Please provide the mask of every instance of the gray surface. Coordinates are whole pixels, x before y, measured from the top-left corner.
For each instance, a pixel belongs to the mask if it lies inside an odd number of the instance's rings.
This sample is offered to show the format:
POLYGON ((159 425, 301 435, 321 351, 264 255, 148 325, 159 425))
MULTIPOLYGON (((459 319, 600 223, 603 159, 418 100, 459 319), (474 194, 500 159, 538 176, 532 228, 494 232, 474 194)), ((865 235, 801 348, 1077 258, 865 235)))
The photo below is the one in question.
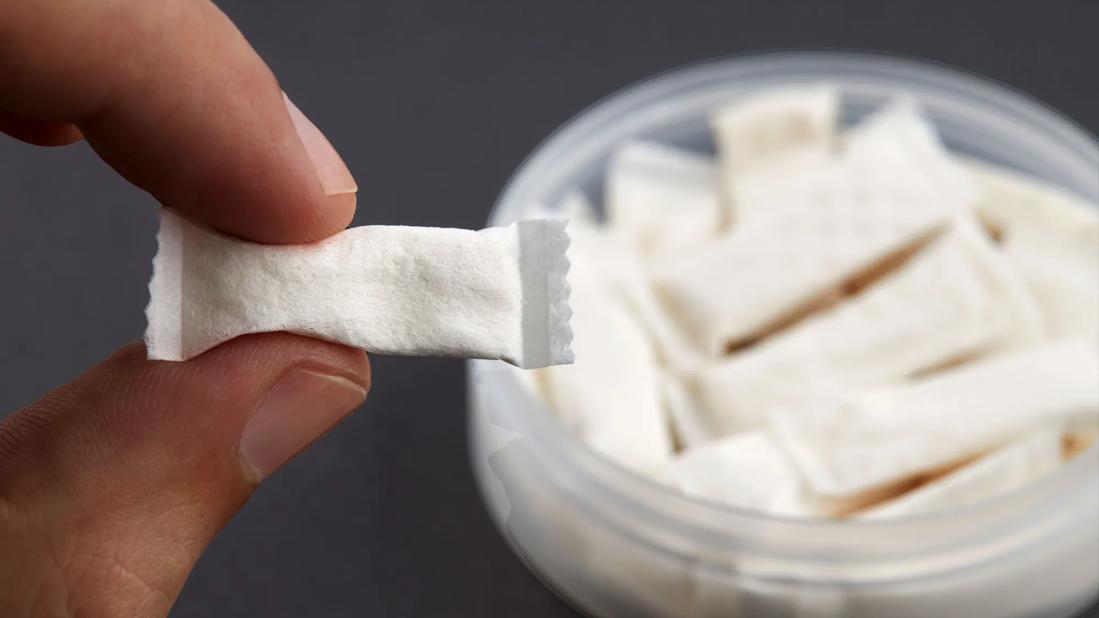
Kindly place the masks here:
MULTIPOLYGON (((740 2, 490 2, 395 0, 391 2, 239 0, 222 4, 281 78, 284 87, 341 150, 361 185, 357 223, 479 227, 508 174, 547 133, 592 101, 649 74, 706 57, 770 48, 834 46, 888 50, 940 60, 992 76, 1049 102, 1094 132, 1099 131, 1099 81, 1095 77, 1099 4, 1094 2, 740 2)), ((199 562, 172 616, 289 617, 570 616, 574 614, 530 576, 502 543, 484 514, 466 462, 463 367, 455 360, 375 358, 375 388, 362 411, 266 484, 199 562)), ((3 301, 0 305, 0 410, 14 410, 141 334, 154 229, 151 200, 101 166, 85 146, 43 151, 0 138, 0 236, 3 301)))

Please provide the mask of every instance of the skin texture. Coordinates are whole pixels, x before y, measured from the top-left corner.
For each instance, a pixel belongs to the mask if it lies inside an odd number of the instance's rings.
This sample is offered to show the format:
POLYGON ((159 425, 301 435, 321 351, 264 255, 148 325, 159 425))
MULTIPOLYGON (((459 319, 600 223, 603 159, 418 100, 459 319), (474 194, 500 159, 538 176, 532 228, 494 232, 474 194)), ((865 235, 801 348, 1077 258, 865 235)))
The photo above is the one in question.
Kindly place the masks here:
POLYGON ((6 0, 0 7, 0 109, 6 113, 0 124, 10 134, 38 143, 64 143, 82 134, 101 157, 126 178, 151 193, 161 203, 237 236, 268 243, 292 243, 322 239, 346 227, 354 213, 355 194, 326 196, 290 118, 275 77, 225 15, 205 0, 6 0))
MULTIPOLYGON (((80 378, 0 422, 0 616, 166 616, 202 549, 250 496, 259 476, 240 447, 242 435, 280 380, 293 370, 326 377, 334 424, 370 389, 370 366, 363 352, 288 334, 276 333, 238 338, 185 363, 147 362, 143 345, 128 346, 80 378), (330 383, 338 384, 342 394, 334 397, 330 383)), ((316 136, 306 137, 292 119, 276 79, 230 21, 211 3, 201 0, 6 0, 0 4, 0 131, 30 144, 54 147, 86 139, 105 162, 166 205, 232 235, 270 244, 316 241, 345 228, 355 211, 354 182, 337 157, 318 175, 316 136), (347 182, 333 191, 332 174, 347 182)), ((300 435, 300 451, 320 435, 300 435)))

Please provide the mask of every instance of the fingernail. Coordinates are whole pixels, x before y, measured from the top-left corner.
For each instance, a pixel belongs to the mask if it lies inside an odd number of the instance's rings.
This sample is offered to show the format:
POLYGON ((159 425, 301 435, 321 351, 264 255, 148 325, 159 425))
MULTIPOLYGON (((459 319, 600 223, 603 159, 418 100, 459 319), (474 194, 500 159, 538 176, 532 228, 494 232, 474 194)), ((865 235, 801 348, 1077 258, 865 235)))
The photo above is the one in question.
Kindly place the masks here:
POLYGON ((357 184, 348 168, 333 146, 323 134, 283 92, 284 101, 295 128, 314 167, 326 194, 330 196, 357 192, 357 184))
POLYGON ((245 425, 239 447, 239 453, 247 478, 260 482, 320 437, 362 403, 366 396, 366 391, 356 383, 344 378, 299 368, 289 371, 266 393, 245 425))

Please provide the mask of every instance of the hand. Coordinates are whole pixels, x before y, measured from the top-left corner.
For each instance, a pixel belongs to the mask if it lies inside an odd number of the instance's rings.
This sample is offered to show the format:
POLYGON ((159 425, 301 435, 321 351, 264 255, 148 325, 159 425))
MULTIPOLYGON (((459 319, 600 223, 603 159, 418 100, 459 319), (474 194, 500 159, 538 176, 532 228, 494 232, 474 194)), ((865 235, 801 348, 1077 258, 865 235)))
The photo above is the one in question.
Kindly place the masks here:
MULTIPOLYGON (((260 481, 361 404, 370 386, 369 363, 364 353, 286 333, 239 338, 185 363, 148 362, 142 345, 127 347, 73 383, 60 388, 0 424, 0 616, 165 616, 200 553, 260 481)), ((0 4, 0 131, 35 145, 61 145, 85 139, 108 164, 164 204, 229 234, 261 242, 290 243, 318 240, 345 228, 354 213, 356 184, 329 141, 284 97, 273 75, 224 14, 206 0, 6 0, 0 4)))

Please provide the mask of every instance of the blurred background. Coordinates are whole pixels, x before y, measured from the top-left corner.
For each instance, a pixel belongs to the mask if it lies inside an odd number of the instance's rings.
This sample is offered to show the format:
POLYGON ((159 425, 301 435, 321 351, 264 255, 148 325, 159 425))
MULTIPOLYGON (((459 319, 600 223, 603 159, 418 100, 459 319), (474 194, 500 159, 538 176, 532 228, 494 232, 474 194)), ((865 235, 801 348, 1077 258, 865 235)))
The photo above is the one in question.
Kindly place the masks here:
MULTIPOLYGON (((358 223, 482 227, 500 188, 529 151, 558 126, 595 100, 649 75, 700 59, 759 50, 813 47, 859 48, 908 54, 958 66, 1007 83, 1052 105, 1094 133, 1099 132, 1098 3, 1091 0, 1048 2, 717 1, 511 2, 444 0, 371 1, 224 0, 220 2, 279 77, 285 90, 337 147, 360 183, 358 223)), ((510 552, 487 518, 466 461, 464 365, 458 360, 375 358, 373 392, 362 410, 267 482, 203 557, 179 599, 173 617, 221 616, 552 617, 577 615, 538 582, 510 552)), ((84 144, 47 151, 0 138, 0 278, 5 286, 0 311, 0 419, 142 335, 155 228, 152 199, 115 176, 84 144)))

